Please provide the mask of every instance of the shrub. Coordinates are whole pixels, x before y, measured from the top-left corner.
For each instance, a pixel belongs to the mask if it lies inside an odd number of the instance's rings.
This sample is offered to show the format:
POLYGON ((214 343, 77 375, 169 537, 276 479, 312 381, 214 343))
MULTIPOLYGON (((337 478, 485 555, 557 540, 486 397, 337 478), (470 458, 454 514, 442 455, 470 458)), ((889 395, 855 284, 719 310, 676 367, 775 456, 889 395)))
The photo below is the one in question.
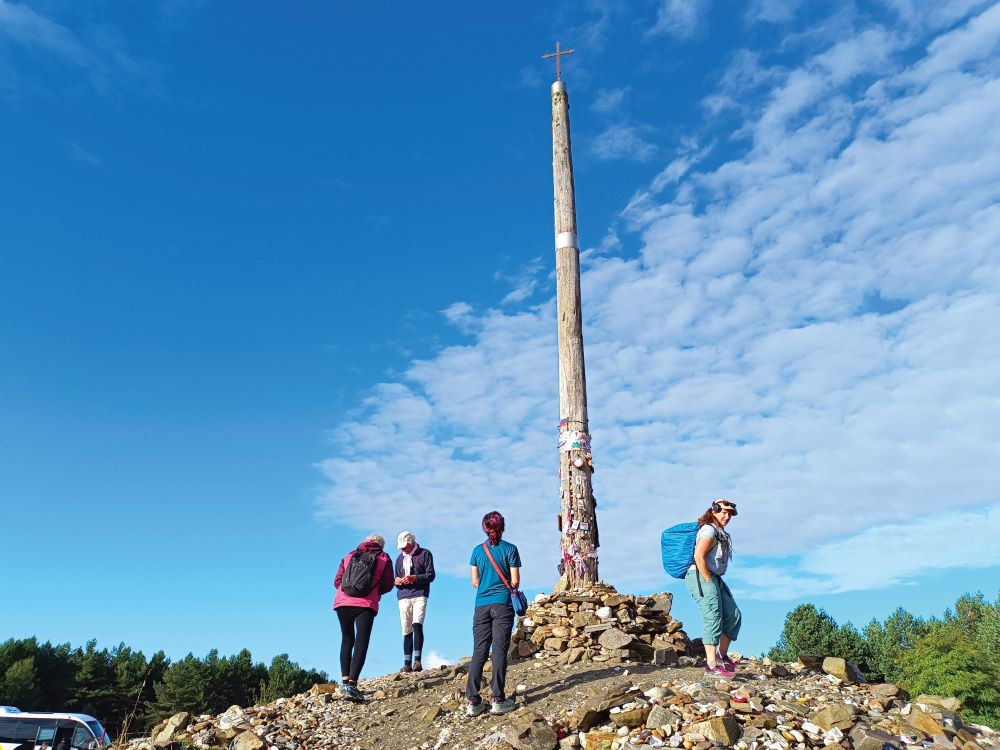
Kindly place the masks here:
POLYGON ((1000 727, 1000 670, 995 662, 985 658, 970 634, 950 623, 938 623, 917 639, 912 650, 907 654, 901 669, 901 685, 913 695, 924 693, 958 697, 963 701, 963 712, 967 719, 1000 727))

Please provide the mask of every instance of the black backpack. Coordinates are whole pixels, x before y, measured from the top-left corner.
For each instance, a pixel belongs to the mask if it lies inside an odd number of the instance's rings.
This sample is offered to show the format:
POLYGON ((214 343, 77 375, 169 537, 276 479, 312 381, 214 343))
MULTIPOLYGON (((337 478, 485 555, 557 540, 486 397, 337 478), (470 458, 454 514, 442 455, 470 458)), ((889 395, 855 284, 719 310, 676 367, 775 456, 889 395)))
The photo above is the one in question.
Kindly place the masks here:
POLYGON ((341 589, 345 594, 355 597, 364 597, 373 589, 375 581, 375 572, 379 555, 377 551, 364 552, 359 547, 353 553, 344 571, 341 582, 341 589))

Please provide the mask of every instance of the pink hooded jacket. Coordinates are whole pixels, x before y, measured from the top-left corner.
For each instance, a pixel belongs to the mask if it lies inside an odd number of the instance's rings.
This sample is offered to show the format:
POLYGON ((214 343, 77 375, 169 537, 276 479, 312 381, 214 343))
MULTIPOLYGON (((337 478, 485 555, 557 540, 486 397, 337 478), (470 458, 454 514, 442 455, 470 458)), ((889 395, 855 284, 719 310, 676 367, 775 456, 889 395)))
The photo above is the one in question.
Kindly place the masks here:
POLYGON ((341 590, 341 583, 345 569, 355 551, 353 550, 341 560, 335 579, 336 594, 333 605, 334 609, 344 606, 368 607, 378 613, 380 596, 394 589, 394 581, 392 564, 389 557, 375 542, 365 541, 358 547, 363 551, 379 551, 375 572, 375 581, 370 592, 365 597, 356 597, 348 595, 341 590))

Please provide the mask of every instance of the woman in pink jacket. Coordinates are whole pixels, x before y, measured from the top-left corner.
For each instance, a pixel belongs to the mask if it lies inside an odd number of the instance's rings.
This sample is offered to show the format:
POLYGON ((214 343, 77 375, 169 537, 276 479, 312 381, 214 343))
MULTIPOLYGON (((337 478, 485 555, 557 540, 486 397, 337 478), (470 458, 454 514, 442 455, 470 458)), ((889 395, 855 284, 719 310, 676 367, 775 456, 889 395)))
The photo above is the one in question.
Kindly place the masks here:
POLYGON ((362 702, 364 698, 358 689, 357 682, 365 661, 375 617, 378 611, 380 596, 394 589, 393 567, 389 557, 384 551, 384 538, 374 533, 341 560, 335 579, 336 594, 333 607, 337 614, 342 632, 340 655, 342 678, 341 689, 346 698, 362 702), (360 581, 365 584, 364 591, 352 589, 360 581), (355 556, 354 567, 350 566, 355 556))

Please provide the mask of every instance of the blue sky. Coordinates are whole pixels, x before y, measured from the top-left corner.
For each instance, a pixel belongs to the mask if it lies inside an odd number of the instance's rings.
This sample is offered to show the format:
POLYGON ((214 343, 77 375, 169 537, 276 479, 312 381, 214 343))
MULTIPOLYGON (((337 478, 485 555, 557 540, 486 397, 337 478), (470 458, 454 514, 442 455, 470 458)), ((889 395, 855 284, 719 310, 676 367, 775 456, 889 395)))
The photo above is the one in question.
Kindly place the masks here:
MULTIPOLYGON (((428 613, 428 649, 449 660, 469 653, 472 591, 463 575, 482 513, 496 507, 508 517, 508 538, 520 546, 529 593, 551 587, 557 555, 557 398, 552 253, 549 51, 557 39, 579 51, 563 65, 571 96, 591 413, 604 578, 630 592, 672 590, 692 636, 701 631, 682 585, 662 576, 657 534, 724 494, 740 504, 731 582, 747 618, 740 646, 757 653, 775 641, 785 611, 806 600, 859 625, 898 606, 937 614, 967 590, 997 593, 1000 521, 1000 264, 1000 5, 972 0, 847 3, 697 0, 481 3, 275 4, 169 0, 140 3, 0 0, 0 498, 5 558, 1 635, 164 649, 173 657, 249 647, 259 660, 281 653, 336 674, 337 627, 329 606, 337 560, 366 533, 411 529, 434 552, 441 572, 428 613)), ((377 623, 369 673, 399 667, 397 618, 391 598, 377 623)))

